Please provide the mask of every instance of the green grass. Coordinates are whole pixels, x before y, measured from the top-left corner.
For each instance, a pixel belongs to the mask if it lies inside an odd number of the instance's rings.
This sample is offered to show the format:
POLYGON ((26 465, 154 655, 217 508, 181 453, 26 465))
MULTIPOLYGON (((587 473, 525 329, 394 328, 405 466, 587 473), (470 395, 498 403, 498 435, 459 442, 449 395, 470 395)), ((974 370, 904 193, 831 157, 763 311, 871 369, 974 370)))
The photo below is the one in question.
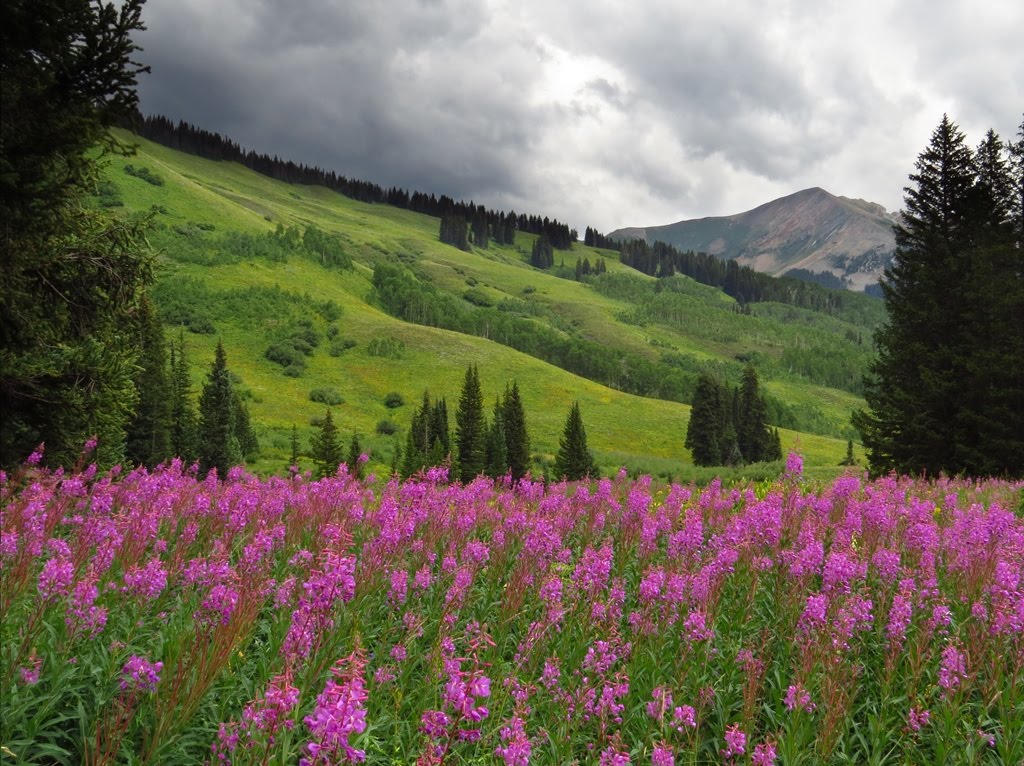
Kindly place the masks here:
MULTIPOLYGON (((527 262, 533 236, 519 233, 516 245, 466 253, 438 242, 436 219, 392 207, 359 203, 325 189, 279 183, 234 164, 204 160, 121 134, 139 145, 136 156, 106 158, 106 177, 117 187, 127 210, 156 211, 150 241, 160 254, 158 280, 165 284, 177 277, 192 277, 219 295, 252 287, 279 288, 294 297, 297 310, 311 301, 331 301, 342 309, 336 331, 357 344, 337 357, 329 356, 325 341, 308 360, 303 377, 290 378, 262 354, 286 321, 255 306, 245 314, 215 316, 213 336, 184 333, 196 391, 200 390, 218 338, 224 341, 230 367, 251 397, 248 404, 264 453, 253 469, 261 473, 280 472, 287 461, 290 431, 294 423, 305 447, 314 431, 310 419, 323 414, 324 405, 309 400, 310 389, 331 386, 345 399, 332 412, 347 442, 354 431, 372 454, 371 469, 385 470, 426 387, 433 397, 446 397, 453 415, 466 365, 477 363, 488 409, 509 380, 519 381, 535 455, 552 458, 571 402, 579 399, 591 446, 604 472, 626 468, 679 477, 694 473, 684 442, 689 406, 634 396, 602 386, 485 339, 399 321, 373 305, 371 277, 374 263, 397 258, 440 289, 462 296, 469 290, 497 304, 505 300, 527 301, 539 321, 604 345, 657 359, 667 350, 734 365, 736 354, 763 346, 755 333, 730 342, 710 339, 695 326, 627 321, 637 306, 631 299, 531 268, 527 262), (297 256, 282 262, 233 258, 210 246, 202 263, 188 262, 182 230, 202 224, 207 244, 228 232, 266 233, 277 225, 316 226, 337 236, 354 263, 352 270, 327 269, 297 256), (370 340, 388 337, 404 343, 404 353, 397 360, 367 354, 370 340), (164 181, 160 187, 123 171, 126 164, 148 169, 164 181), (374 425, 388 416, 402 428, 396 436, 377 436, 374 425), (406 405, 389 411, 382 401, 391 390, 403 394, 406 405)), ((788 404, 812 408, 837 437, 859 399, 851 394, 782 376, 765 382, 768 391, 788 404)), ((778 318, 736 315, 733 301, 717 290, 693 283, 683 289, 702 324, 726 323, 734 334, 753 322, 776 346, 793 334, 778 318)), ((799 446, 809 464, 829 472, 845 455, 845 439, 783 430, 783 448, 799 446)), ((626 275, 648 285, 654 281, 618 263, 616 253, 579 246, 554 256, 572 267, 578 257, 605 259, 610 275, 626 275)), ((329 323, 317 318, 317 329, 324 333, 329 323)))

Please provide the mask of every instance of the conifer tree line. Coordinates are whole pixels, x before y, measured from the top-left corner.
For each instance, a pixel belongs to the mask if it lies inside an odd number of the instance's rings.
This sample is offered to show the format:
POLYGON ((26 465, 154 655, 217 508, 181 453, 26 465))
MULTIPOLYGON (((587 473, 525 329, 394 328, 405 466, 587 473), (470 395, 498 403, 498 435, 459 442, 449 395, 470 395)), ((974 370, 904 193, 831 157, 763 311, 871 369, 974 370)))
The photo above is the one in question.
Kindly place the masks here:
POLYGON ((690 450, 695 464, 703 466, 736 465, 746 463, 775 461, 783 458, 779 430, 768 428, 765 402, 760 392, 755 369, 749 365, 745 369, 739 386, 734 388, 704 373, 698 379, 684 446, 690 450))
POLYGON ((854 415, 873 472, 1023 476, 1024 472, 1024 120, 1014 141, 1006 145, 991 129, 974 150, 956 124, 944 115, 925 150, 919 156, 904 195, 905 208, 896 233, 896 258, 881 283, 888 317, 874 338, 879 353, 864 387, 868 409, 854 415))
POLYGON ((137 113, 122 122, 123 126, 134 131, 142 137, 173 149, 214 160, 236 162, 258 173, 283 182, 323 186, 362 202, 386 204, 439 218, 448 215, 458 215, 473 228, 478 247, 485 247, 488 239, 504 245, 513 245, 516 230, 538 235, 545 234, 556 249, 568 250, 578 238, 578 232, 565 224, 545 216, 519 214, 486 209, 472 202, 457 201, 446 195, 439 196, 416 191, 411 192, 395 187, 387 189, 371 182, 347 178, 334 172, 246 150, 232 140, 217 133, 204 130, 183 121, 175 122, 163 116, 143 116, 137 113))

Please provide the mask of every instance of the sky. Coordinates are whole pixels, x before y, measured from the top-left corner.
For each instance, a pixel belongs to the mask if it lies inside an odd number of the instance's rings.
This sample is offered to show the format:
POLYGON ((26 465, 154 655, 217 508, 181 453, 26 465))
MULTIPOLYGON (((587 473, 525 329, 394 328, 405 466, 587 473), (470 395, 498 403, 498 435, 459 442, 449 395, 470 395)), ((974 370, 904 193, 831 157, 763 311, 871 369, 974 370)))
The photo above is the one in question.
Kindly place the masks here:
POLYGON ((946 113, 976 146, 989 128, 1010 140, 1024 120, 1024 4, 1018 0, 737 0, 632 0, 151 0, 145 8, 138 60, 153 70, 139 79, 140 108, 226 135, 244 147, 380 184, 453 196, 497 209, 548 215, 579 229, 659 225, 690 218, 743 212, 771 200, 812 186, 898 210, 915 160, 946 113))

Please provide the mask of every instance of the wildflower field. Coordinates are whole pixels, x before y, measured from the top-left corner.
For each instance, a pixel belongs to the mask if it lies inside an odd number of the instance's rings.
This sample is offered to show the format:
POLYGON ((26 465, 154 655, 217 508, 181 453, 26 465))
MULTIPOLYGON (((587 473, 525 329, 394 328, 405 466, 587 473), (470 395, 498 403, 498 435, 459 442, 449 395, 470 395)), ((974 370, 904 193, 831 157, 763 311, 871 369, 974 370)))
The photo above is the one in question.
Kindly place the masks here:
POLYGON ((790 456, 787 474, 772 482, 737 487, 660 485, 625 477, 578 484, 447 483, 443 468, 412 481, 355 480, 345 471, 316 482, 304 477, 258 479, 240 470, 201 481, 178 464, 128 473, 55 472, 30 463, 0 479, 2 506, 0 634, 0 759, 1 763, 252 764, 792 764, 1016 764, 1024 761, 1024 526, 1021 483, 845 477, 823 485, 803 480, 798 456, 790 456))

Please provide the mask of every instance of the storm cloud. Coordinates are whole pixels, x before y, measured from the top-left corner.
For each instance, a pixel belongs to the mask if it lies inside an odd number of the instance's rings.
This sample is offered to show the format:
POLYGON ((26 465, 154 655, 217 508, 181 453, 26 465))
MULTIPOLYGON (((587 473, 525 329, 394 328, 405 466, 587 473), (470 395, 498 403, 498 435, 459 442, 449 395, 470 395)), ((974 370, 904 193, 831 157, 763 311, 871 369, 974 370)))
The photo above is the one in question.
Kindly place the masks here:
POLYGON ((589 224, 603 231, 741 211, 811 185, 899 208, 907 174, 945 112, 977 143, 990 126, 1007 139, 1015 134, 1024 109, 1024 62, 1016 35, 1024 28, 1024 6, 1016 2, 942 1, 848 3, 747 0, 725 4, 684 2, 393 0, 386 2, 256 0, 182 0, 147 4, 140 60, 153 68, 140 82, 141 109, 226 134, 243 146, 374 182, 469 199, 492 207, 550 215, 581 229, 589 224))

